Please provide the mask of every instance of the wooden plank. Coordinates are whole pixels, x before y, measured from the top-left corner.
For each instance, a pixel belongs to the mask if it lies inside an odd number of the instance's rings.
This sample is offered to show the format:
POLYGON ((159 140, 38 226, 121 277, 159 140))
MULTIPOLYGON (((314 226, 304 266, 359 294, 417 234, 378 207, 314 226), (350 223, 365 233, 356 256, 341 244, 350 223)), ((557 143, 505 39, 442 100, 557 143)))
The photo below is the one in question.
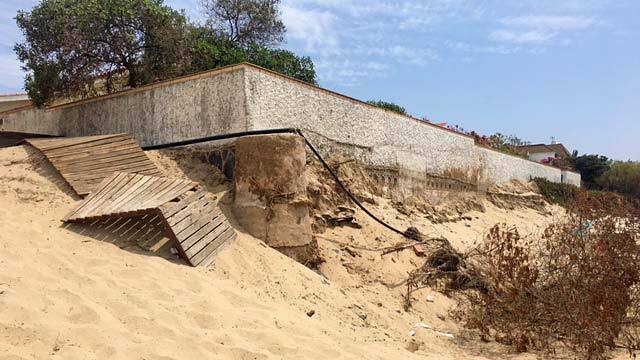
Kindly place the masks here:
POLYGON ((164 178, 156 177, 149 177, 150 181, 146 184, 143 190, 137 193, 128 200, 122 203, 121 208, 128 209, 132 209, 134 204, 140 202, 140 199, 144 199, 161 187, 165 180, 164 178))
POLYGON ((107 177, 116 172, 136 173, 140 172, 137 170, 151 170, 156 166, 152 164, 147 164, 143 162, 136 162, 127 164, 105 168, 94 169, 90 169, 85 172, 78 172, 68 173, 65 171, 61 171, 61 173, 70 180, 74 181, 91 180, 96 181, 95 179, 101 180, 102 178, 107 177))
MULTIPOLYGON (((85 207, 89 203, 93 201, 97 197, 101 196, 100 192, 96 192, 92 194, 85 198, 83 202, 63 218, 63 221, 66 221, 79 211, 81 209, 85 207)), ((119 173, 112 176, 113 177, 105 178, 99 185, 100 188, 104 188, 108 186, 113 182, 117 180, 123 175, 119 173)))
POLYGON ((74 145, 69 146, 56 150, 44 150, 44 152, 53 159, 57 159, 71 157, 76 157, 85 153, 102 153, 105 151, 116 148, 127 148, 131 147, 135 148, 140 146, 133 139, 125 137, 122 138, 110 139, 84 146, 74 145), (80 153, 77 151, 83 151, 80 153))
POLYGON ((172 226, 172 228, 178 239, 181 243, 192 234, 221 215, 221 214, 218 208, 215 204, 209 204, 204 208, 189 212, 190 216, 172 226))
POLYGON ((74 164, 81 164, 86 165, 87 160, 92 159, 103 159, 117 156, 118 155, 125 155, 130 154, 145 155, 141 150, 140 152, 138 145, 134 143, 121 147, 111 146, 111 144, 105 149, 99 152, 96 152, 79 149, 74 151, 81 151, 81 153, 76 153, 72 155, 66 155, 58 157, 48 157, 50 161, 58 166, 68 166, 74 164))
POLYGON ((154 206, 156 207, 162 204, 170 201, 177 198, 181 195, 188 191, 195 189, 199 185, 194 182, 185 182, 182 186, 178 188, 173 190, 173 194, 169 193, 162 195, 155 200, 156 201, 154 206))
POLYGON ((144 153, 140 151, 135 151, 135 149, 125 149, 103 154, 94 154, 88 153, 87 156, 81 159, 70 159, 68 162, 66 158, 64 158, 65 161, 56 161, 54 158, 51 162, 56 168, 62 171, 72 172, 75 169, 79 169, 90 168, 97 165, 101 167, 113 166, 112 162, 123 161, 133 158, 138 158, 143 159, 148 162, 152 163, 144 153))
POLYGON ((177 237, 183 247, 187 253, 191 252, 195 253, 200 250, 196 245, 201 240, 207 236, 210 233, 215 231, 226 223, 226 218, 220 214, 214 219, 202 219, 201 225, 196 225, 196 226, 186 230, 181 234, 177 234, 177 237))
POLYGON ((175 228, 178 233, 184 226, 188 226, 189 223, 191 223, 193 217, 199 213, 206 210, 206 206, 210 203, 201 201, 197 201, 190 204, 185 208, 168 219, 168 223, 175 228))
POLYGON ((125 173, 122 173, 121 180, 116 183, 113 183, 107 188, 99 190, 102 196, 94 200, 76 215, 76 217, 86 217, 91 215, 105 203, 107 203, 112 197, 116 196, 127 189, 126 185, 133 179, 133 175, 125 173))
POLYGON ((221 249, 223 245, 232 241, 237 237, 235 230, 229 234, 222 238, 222 236, 215 240, 216 244, 212 245, 213 249, 210 253, 209 249, 205 248, 203 254, 209 253, 203 260, 196 265, 197 266, 206 267, 210 265, 213 261, 217 252, 221 249))
POLYGON ((106 135, 102 135, 81 137, 66 138, 46 139, 26 139, 27 142, 40 149, 50 151, 55 149, 62 148, 69 146, 95 142, 123 136, 128 136, 125 134, 110 134, 106 135))
POLYGON ((145 201, 143 204, 144 207, 156 207, 173 199, 190 189, 195 188, 198 184, 190 181, 180 180, 175 180, 171 187, 169 187, 161 192, 156 194, 152 197, 145 201))
POLYGON ((199 201, 191 204, 180 212, 171 217, 168 222, 176 230, 176 234, 182 231, 186 227, 192 224, 202 213, 209 214, 214 213, 216 208, 215 204, 211 202, 207 202, 199 201), (211 207, 212 207, 213 205, 213 211, 211 207))
MULTIPOLYGON (((153 178, 147 176, 136 174, 134 176, 124 191, 118 196, 110 199, 108 203, 103 205, 100 209, 100 214, 105 214, 114 213, 125 212, 128 210, 121 207, 122 203, 127 200, 138 192, 144 189, 145 184, 153 178)), ((140 208, 135 208, 131 210, 136 210, 140 208)))
POLYGON ((77 173, 85 173, 94 170, 98 170, 110 167, 115 167, 113 168, 121 167, 135 163, 145 163, 148 165, 153 165, 143 154, 131 153, 127 153, 126 155, 116 156, 111 158, 97 159, 92 162, 88 162, 84 164, 78 164, 76 163, 62 167, 57 167, 66 174, 73 175, 77 173))
POLYGON ((188 258, 193 266, 197 266, 201 264, 203 260, 216 250, 219 247, 224 243, 228 241, 235 236, 235 232, 233 228, 230 227, 225 230, 225 232, 219 235, 214 239, 206 244, 206 245, 201 251, 194 255, 188 258))
POLYGON ((142 166, 135 164, 128 165, 117 167, 113 167, 92 171, 85 174, 79 174, 77 173, 68 175, 68 180, 71 181, 87 180, 96 179, 99 181, 103 178, 109 176, 116 172, 136 173, 140 170, 151 170, 156 165, 142 165, 142 166))
POLYGON ((164 216, 168 219, 172 217, 172 216, 186 207, 193 202, 199 199, 204 196, 204 190, 200 187, 198 187, 198 190, 184 199, 178 202, 171 207, 163 211, 164 216))

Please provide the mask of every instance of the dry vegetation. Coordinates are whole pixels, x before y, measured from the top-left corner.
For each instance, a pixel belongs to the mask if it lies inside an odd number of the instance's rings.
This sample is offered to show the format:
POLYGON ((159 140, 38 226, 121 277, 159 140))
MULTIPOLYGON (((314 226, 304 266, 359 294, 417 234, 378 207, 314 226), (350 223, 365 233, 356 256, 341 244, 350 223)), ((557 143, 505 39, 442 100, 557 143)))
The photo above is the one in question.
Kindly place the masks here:
POLYGON ((607 349, 624 348, 632 352, 640 348, 640 335, 637 330, 640 323, 640 297, 637 289, 640 278, 640 249, 638 245, 640 226, 637 210, 618 201, 603 201, 602 197, 582 192, 571 204, 567 216, 557 220, 538 235, 521 236, 516 228, 498 224, 491 228, 482 243, 463 255, 452 253, 447 264, 455 263, 455 267, 450 266, 443 268, 432 262, 430 280, 447 275, 456 289, 475 288, 460 293, 460 304, 454 314, 469 328, 476 329, 483 340, 493 339, 512 346, 519 351, 535 350, 544 352, 548 356, 554 355, 558 349, 568 349, 581 358, 596 359, 605 357, 607 349))

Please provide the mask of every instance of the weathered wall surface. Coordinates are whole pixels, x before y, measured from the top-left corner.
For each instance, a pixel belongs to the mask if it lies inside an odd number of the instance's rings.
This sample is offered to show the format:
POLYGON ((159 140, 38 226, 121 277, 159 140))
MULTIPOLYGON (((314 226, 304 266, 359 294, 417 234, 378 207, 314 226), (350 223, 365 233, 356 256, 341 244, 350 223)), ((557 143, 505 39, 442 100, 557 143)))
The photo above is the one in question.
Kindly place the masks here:
POLYGON ((391 166, 401 163, 415 171, 435 170, 442 171, 449 167, 466 166, 468 157, 473 155, 473 140, 467 137, 442 130, 396 114, 360 104, 342 97, 335 96, 280 77, 273 76, 258 70, 248 69, 246 73, 247 89, 247 117, 252 129, 261 129, 283 127, 298 127, 303 129, 322 147, 332 146, 337 147, 353 148, 365 162, 391 166))
POLYGON ((81 136, 112 133, 127 133, 140 142, 142 146, 182 140, 201 136, 246 131, 243 68, 239 68, 210 76, 189 78, 167 84, 158 84, 92 100, 44 110, 31 109, 0 115, 3 120, 1 130, 67 136, 81 136))
MULTIPOLYGON (((561 170, 477 146, 472 138, 390 112, 371 107, 354 100, 277 76, 260 69, 248 68, 245 73, 246 81, 247 120, 251 129, 263 129, 285 127, 301 127, 325 153, 333 151, 346 151, 364 163, 381 166, 399 166, 412 171, 438 174, 450 169, 481 169, 488 181, 503 182, 512 179, 527 181, 534 177, 541 177, 560 182, 561 170)), ((568 180, 579 186, 579 175, 573 174, 568 180)))
POLYGON ((60 131, 59 120, 62 112, 53 110, 40 110, 32 108, 6 113, 0 113, 0 130, 8 132, 16 132, 37 134, 46 135, 61 135, 60 131))

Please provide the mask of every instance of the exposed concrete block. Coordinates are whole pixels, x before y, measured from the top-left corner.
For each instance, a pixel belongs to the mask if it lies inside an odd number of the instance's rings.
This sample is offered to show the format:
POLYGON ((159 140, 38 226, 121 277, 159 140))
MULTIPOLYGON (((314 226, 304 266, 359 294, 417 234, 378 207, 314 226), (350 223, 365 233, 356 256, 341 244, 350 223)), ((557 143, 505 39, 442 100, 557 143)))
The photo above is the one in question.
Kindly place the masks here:
POLYGON ((313 241, 309 214, 307 192, 307 182, 305 174, 306 160, 305 144, 302 138, 296 135, 267 135, 240 138, 235 143, 235 164, 234 179, 235 189, 233 209, 238 222, 250 234, 265 241, 265 243, 304 263, 308 261, 307 257, 313 241))

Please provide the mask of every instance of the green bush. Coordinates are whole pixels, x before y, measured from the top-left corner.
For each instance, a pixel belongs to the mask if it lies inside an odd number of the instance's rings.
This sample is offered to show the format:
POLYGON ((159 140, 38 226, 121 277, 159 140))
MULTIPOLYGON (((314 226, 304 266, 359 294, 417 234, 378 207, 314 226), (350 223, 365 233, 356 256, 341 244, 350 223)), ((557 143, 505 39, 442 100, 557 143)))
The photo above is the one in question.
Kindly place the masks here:
POLYGON ((544 178, 535 178, 534 181, 538 187, 541 195, 550 203, 554 204, 558 204, 562 206, 567 206, 575 200, 580 189, 574 185, 558 183, 550 181, 544 178))
POLYGON ((640 163, 638 162, 626 161, 628 162, 615 162, 610 165, 609 169, 596 180, 596 182, 601 188, 609 191, 613 191, 631 199, 640 200, 640 163))
POLYGON ((399 105, 394 103, 381 100, 368 100, 367 103, 378 107, 381 108, 395 112, 402 115, 409 116, 405 108, 399 105))

